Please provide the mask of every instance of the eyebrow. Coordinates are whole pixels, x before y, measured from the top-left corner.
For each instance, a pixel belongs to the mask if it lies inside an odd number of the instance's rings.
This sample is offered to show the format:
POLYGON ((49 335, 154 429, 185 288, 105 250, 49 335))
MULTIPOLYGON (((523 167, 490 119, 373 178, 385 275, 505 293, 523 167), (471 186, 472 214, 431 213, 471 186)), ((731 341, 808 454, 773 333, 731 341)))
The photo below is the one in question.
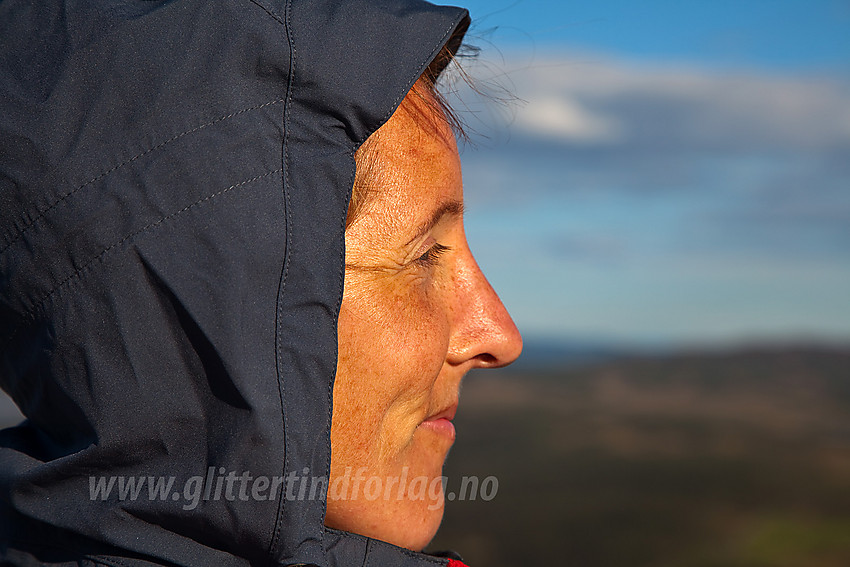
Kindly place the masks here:
POLYGON ((444 217, 449 216, 459 217, 463 215, 464 207, 462 201, 453 200, 449 200, 440 205, 432 214, 429 219, 420 225, 411 239, 406 243, 409 245, 433 229, 444 217))

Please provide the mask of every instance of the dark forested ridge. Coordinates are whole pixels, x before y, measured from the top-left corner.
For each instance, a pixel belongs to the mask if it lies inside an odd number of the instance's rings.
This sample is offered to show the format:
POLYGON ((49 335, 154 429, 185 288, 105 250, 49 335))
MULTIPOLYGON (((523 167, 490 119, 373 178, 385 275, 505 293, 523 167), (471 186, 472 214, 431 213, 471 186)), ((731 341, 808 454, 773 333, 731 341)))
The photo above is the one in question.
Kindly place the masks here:
POLYGON ((500 490, 492 501, 451 501, 434 547, 462 549, 469 564, 495 567, 521 565, 603 567, 677 566, 682 567, 825 567, 850 565, 850 349, 785 347, 656 357, 627 357, 589 365, 516 372, 509 369, 472 374, 463 388, 461 411, 455 419, 459 436, 446 468, 450 491, 462 476, 497 476, 500 490))

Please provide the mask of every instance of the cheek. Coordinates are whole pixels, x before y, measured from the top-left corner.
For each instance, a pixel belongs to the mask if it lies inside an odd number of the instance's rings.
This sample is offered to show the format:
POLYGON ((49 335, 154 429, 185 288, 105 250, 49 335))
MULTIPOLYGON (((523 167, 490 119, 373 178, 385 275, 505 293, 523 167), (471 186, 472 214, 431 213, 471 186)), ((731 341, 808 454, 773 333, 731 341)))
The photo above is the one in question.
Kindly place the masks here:
MULTIPOLYGON (((339 321, 339 357, 336 382, 334 388, 334 416, 332 434, 336 443, 336 455, 348 461, 365 461, 379 456, 383 460, 400 451, 412 438, 416 427, 428 412, 434 386, 445 359, 448 346, 448 317, 440 302, 424 287, 428 282, 369 281, 368 277, 347 277, 345 294, 339 321)), ((358 462, 337 462, 341 465, 354 465, 358 462)))
POLYGON ((392 345, 391 356, 405 363, 404 369, 411 376, 421 376, 424 380, 429 371, 438 371, 444 361, 448 344, 448 318, 443 306, 432 296, 419 289, 412 293, 399 294, 394 297, 393 307, 388 313, 391 320, 385 320, 382 327, 386 332, 386 343, 392 345))
POLYGON ((447 352, 449 331, 449 313, 444 302, 440 300, 438 291, 433 283, 410 277, 405 281, 372 281, 368 278, 352 278, 345 295, 340 315, 340 342, 345 341, 351 355, 348 364, 367 368, 388 378, 395 372, 398 378, 420 376, 422 371, 441 365, 447 352))

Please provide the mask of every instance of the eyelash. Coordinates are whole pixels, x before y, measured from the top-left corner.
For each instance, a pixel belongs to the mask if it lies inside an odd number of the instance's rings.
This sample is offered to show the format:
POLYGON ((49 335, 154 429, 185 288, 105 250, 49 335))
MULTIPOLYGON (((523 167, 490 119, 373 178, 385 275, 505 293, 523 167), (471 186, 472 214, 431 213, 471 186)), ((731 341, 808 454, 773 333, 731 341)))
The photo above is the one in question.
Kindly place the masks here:
POLYGON ((448 246, 443 245, 436 243, 431 247, 425 253, 414 261, 417 264, 421 266, 428 267, 435 265, 438 263, 440 256, 452 249, 448 246))

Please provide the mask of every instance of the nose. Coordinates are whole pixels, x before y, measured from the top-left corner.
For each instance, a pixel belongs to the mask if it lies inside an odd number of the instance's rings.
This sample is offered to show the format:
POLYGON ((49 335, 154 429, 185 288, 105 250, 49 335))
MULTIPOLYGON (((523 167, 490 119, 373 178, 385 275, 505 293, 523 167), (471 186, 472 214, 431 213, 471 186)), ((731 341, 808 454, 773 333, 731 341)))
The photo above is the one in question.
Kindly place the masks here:
POLYGON ((506 366, 518 358, 522 350, 522 339, 518 329, 495 291, 489 283, 472 255, 469 251, 464 261, 460 262, 456 267, 453 291, 455 303, 453 310, 453 327, 449 345, 448 362, 456 365, 467 364, 471 367, 494 368, 506 366))

